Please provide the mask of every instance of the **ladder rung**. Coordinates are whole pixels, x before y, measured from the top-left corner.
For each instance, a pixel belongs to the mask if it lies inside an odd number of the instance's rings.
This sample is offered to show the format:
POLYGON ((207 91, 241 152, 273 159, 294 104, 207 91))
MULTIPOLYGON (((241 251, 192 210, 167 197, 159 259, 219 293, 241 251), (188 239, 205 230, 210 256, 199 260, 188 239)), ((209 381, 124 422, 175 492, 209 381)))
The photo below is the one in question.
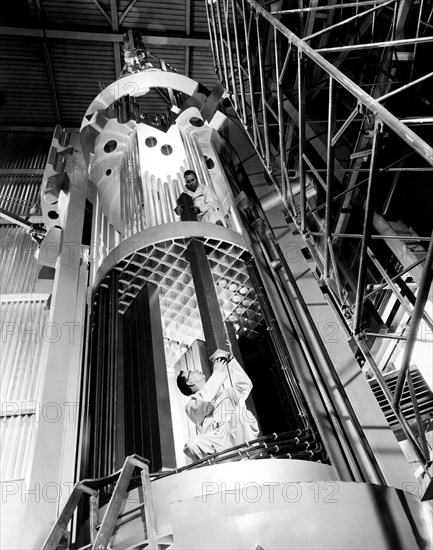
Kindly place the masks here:
POLYGON ((143 502, 121 514, 119 514, 118 519, 120 519, 144 507, 144 502, 143 502))
POLYGON ((148 539, 144 539, 144 540, 134 544, 133 545, 126 548, 123 550, 133 550, 139 546, 144 544, 149 545, 149 541, 148 539))

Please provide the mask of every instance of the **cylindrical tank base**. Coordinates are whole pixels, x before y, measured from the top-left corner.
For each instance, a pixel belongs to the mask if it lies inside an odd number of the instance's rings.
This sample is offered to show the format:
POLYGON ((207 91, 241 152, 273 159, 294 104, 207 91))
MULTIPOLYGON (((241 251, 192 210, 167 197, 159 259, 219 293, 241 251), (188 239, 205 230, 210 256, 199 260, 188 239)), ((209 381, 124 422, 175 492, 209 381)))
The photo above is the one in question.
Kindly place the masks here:
MULTIPOLYGON (((336 481, 332 467, 324 464, 288 459, 266 459, 245 461, 209 466, 163 477, 152 482, 152 495, 158 541, 175 549, 255 549, 320 550, 349 549, 402 550, 431 548, 432 536, 424 506, 414 496, 397 489, 373 484, 336 481)), ((142 513, 116 530, 110 543, 119 549, 142 540, 144 527, 142 513)), ((125 512, 142 500, 142 491, 135 490, 121 512, 125 512)))

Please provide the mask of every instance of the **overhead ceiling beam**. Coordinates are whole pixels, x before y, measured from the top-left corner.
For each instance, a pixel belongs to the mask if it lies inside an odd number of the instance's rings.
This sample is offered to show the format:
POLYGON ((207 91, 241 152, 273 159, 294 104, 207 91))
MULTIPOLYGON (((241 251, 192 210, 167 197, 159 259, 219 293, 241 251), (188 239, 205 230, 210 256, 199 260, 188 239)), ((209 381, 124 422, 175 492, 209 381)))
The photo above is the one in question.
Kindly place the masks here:
POLYGON ((38 20, 42 28, 40 30, 42 37, 47 74, 50 86, 50 90, 55 118, 57 123, 61 125, 61 119, 60 106, 58 98, 56 83, 49 46, 47 40, 47 35, 44 26, 44 18, 42 8, 41 0, 35 0, 34 4, 36 8, 38 20))
POLYGON ((131 0, 131 2, 129 4, 120 15, 119 24, 121 25, 131 9, 134 7, 138 0, 131 0))
POLYGON ((92 1, 98 9, 104 16, 107 20, 111 27, 112 22, 110 16, 106 11, 99 3, 97 0, 92 0, 92 1))
MULTIPOLYGON (((123 43, 123 33, 106 33, 84 32, 48 29, 45 32, 45 37, 50 39, 87 41, 123 43)), ((143 34, 146 45, 165 46, 183 46, 204 47, 209 48, 209 38, 203 37, 196 37, 162 36, 143 34)), ((0 34, 3 36, 9 36, 45 38, 42 29, 0 26, 0 34)))
MULTIPOLYGON (((191 0, 186 0, 185 19, 185 33, 188 38, 190 36, 191 26, 191 0)), ((186 45, 185 48, 185 75, 189 77, 190 69, 190 46, 186 45)))
POLYGON ((15 131, 38 132, 53 132, 55 128, 55 126, 42 126, 20 125, 1 125, 0 128, 1 131, 15 131))
MULTIPOLYGON (((119 30, 119 22, 118 11, 117 0, 110 0, 111 23, 112 29, 115 32, 119 30)), ((113 49, 115 61, 115 65, 116 77, 119 77, 122 71, 122 66, 120 46, 119 43, 113 43, 113 49)))

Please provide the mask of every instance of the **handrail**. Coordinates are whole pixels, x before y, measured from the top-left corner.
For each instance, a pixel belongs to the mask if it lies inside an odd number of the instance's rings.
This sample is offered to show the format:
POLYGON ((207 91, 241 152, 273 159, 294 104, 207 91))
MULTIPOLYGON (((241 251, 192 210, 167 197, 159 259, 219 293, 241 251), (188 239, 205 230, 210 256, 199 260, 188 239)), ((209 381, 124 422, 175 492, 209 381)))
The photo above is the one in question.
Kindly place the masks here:
POLYGON ((141 479, 144 495, 144 506, 147 534, 146 542, 149 548, 157 548, 155 522, 152 499, 150 488, 149 461, 135 454, 126 458, 122 469, 104 478, 86 479, 76 483, 60 515, 52 528, 43 545, 41 550, 56 550, 76 509, 84 492, 91 497, 91 527, 90 531, 91 543, 79 549, 105 550, 108 546, 110 538, 118 520, 121 507, 126 497, 135 468, 141 469, 141 479), (117 482, 102 521, 98 530, 95 519, 98 514, 98 490, 113 483, 117 482))

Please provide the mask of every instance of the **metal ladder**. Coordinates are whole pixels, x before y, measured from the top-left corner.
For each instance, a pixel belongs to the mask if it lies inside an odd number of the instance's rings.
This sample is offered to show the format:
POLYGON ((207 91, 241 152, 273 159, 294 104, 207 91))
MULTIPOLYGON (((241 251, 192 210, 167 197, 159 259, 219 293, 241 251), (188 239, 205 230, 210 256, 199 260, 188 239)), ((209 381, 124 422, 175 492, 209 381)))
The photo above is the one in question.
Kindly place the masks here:
POLYGON ((143 489, 144 501, 126 513, 130 513, 144 507, 145 523, 145 537, 140 543, 140 547, 158 549, 156 538, 156 526, 151 491, 148 461, 136 454, 127 457, 122 468, 110 476, 103 478, 81 481, 76 483, 72 492, 61 513, 43 545, 41 550, 56 550, 77 507, 84 493, 90 496, 90 543, 78 550, 106 550, 109 546, 109 542, 118 521, 121 508, 128 494, 128 489, 133 475, 136 468, 140 470, 141 484, 143 489), (99 490, 115 482, 115 487, 102 520, 99 523, 99 490))

